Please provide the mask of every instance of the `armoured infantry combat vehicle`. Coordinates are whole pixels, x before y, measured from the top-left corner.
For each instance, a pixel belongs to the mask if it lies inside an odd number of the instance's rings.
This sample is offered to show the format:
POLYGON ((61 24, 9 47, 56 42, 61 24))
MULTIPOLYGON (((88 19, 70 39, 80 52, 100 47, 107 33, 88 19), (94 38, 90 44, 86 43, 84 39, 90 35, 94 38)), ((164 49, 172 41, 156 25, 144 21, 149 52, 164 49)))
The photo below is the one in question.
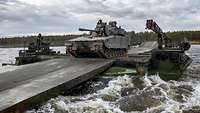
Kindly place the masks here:
POLYGON ((79 28, 80 31, 90 31, 90 35, 88 36, 84 36, 74 39, 65 42, 67 53, 68 53, 75 57, 91 57, 110 58, 121 57, 126 56, 128 48, 129 48, 129 39, 125 30, 120 27, 117 26, 117 22, 115 21, 111 21, 107 24, 106 22, 102 22, 102 20, 99 20, 94 30, 86 29, 79 28))

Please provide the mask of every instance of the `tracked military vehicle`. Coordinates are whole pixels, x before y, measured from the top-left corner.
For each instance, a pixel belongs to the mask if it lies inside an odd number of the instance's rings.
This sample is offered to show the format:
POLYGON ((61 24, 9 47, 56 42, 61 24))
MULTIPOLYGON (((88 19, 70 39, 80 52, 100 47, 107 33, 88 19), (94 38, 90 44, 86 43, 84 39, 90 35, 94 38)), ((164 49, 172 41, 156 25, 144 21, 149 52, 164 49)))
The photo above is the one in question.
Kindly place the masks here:
POLYGON ((128 48, 129 48, 129 39, 125 30, 120 27, 117 26, 117 22, 115 21, 111 21, 107 24, 106 22, 102 22, 102 20, 99 20, 94 30, 86 29, 79 28, 80 31, 89 31, 90 33, 90 35, 88 36, 84 36, 74 39, 65 42, 67 53, 68 53, 75 57, 93 57, 108 58, 121 57, 126 56, 128 48))
POLYGON ((184 38, 177 40, 171 38, 166 35, 163 31, 157 24, 155 21, 151 20, 147 20, 146 27, 146 29, 151 30, 155 33, 157 34, 157 41, 145 41, 136 47, 130 47, 128 54, 128 58, 126 59, 120 59, 115 62, 114 65, 128 67, 132 67, 131 68, 135 67, 137 74, 142 75, 148 74, 152 75, 159 73, 159 74, 164 80, 177 79, 178 79, 190 64, 191 64, 192 60, 186 53, 186 51, 190 49, 190 43, 184 38))
POLYGON ((147 20, 146 25, 146 29, 151 30, 157 34, 158 38, 157 43, 158 41, 158 48, 161 49, 165 49, 172 50, 170 49, 182 51, 183 52, 189 50, 191 46, 189 42, 186 38, 183 38, 183 40, 177 41, 174 40, 168 37, 163 31, 157 24, 156 22, 150 19, 151 20, 147 20))
POLYGON ((151 66, 151 70, 159 70, 159 73, 171 73, 175 72, 176 73, 180 73, 180 74, 191 64, 192 60, 192 59, 184 52, 190 49, 191 44, 187 40, 186 38, 182 38, 181 40, 176 40, 171 38, 167 36, 157 24, 155 21, 151 20, 147 20, 146 26, 146 30, 147 29, 151 30, 157 34, 158 38, 158 49, 152 52, 151 66))
POLYGON ((19 52, 19 56, 14 58, 16 59, 15 65, 22 65, 36 62, 48 59, 51 57, 49 56, 55 55, 59 55, 56 52, 51 49, 50 48, 50 44, 49 42, 45 42, 43 39, 42 35, 39 33, 37 38, 36 43, 33 42, 28 45, 28 49, 26 51, 25 47, 24 50, 20 50, 19 52))

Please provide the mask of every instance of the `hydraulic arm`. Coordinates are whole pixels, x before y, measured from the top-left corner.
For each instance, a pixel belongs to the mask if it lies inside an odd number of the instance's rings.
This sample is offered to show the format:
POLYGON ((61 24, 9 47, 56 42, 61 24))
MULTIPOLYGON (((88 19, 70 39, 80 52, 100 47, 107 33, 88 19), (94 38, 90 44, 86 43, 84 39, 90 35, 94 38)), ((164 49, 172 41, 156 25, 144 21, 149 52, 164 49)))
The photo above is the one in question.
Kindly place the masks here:
POLYGON ((146 25, 146 29, 152 30, 154 32, 158 35, 158 48, 161 49, 164 47, 162 46, 167 47, 168 43, 169 40, 170 42, 170 40, 167 36, 157 24, 155 21, 151 20, 147 20, 146 25))

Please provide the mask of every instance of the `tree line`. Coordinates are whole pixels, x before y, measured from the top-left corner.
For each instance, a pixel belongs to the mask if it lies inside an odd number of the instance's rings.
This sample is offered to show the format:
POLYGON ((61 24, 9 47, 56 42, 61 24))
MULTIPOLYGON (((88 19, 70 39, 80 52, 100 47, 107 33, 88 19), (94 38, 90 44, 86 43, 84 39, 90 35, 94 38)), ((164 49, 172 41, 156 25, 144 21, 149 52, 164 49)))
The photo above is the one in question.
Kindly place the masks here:
MULTIPOLYGON (((167 37, 171 39, 172 40, 176 41, 180 41, 184 39, 185 38, 193 44, 200 44, 200 31, 175 31, 173 32, 167 32, 165 33, 167 37)), ((137 33, 133 31, 131 31, 130 33, 129 31, 129 36, 131 40, 132 45, 133 44, 138 41, 156 41, 157 39, 157 34, 156 34, 152 32, 139 32, 137 33)))
MULTIPOLYGON (((27 36, 25 37, 20 37, 4 38, 0 38, 0 47, 19 47, 28 46, 29 43, 37 41, 36 40, 37 36, 27 36)), ((186 38, 193 43, 197 43, 200 44, 200 31, 175 31, 173 32, 167 32, 166 35, 173 40, 183 40, 183 38, 186 38)), ((131 44, 137 43, 139 41, 156 41, 157 39, 157 34, 156 34, 152 32, 139 32, 131 31, 127 33, 131 41, 131 44)), ((51 46, 63 46, 65 42, 65 40, 67 40, 82 36, 87 34, 82 34, 84 35, 66 35, 48 36, 43 36, 44 41, 52 43, 51 44, 51 46)))
MULTIPOLYGON (((28 43, 36 42, 37 36, 27 36, 23 37, 19 37, 5 38, 0 38, 0 47, 24 47, 24 46, 26 47, 30 44, 28 43)), ((65 42, 65 40, 67 40, 72 39, 83 35, 57 35, 55 36, 41 36, 43 37, 43 41, 46 42, 50 42, 51 46, 63 46, 65 42)))

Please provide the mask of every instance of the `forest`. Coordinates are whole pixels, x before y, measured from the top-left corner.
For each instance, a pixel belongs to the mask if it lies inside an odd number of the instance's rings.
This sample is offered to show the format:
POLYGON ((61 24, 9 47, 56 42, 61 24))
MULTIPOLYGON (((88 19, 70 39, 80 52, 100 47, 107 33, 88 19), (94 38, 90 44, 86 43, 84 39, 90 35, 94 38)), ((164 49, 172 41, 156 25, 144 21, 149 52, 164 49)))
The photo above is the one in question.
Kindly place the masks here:
MULTIPOLYGON (((167 37, 175 41, 179 41, 184 39, 185 38, 193 44, 200 44, 200 31, 176 31, 172 32, 166 32, 167 37)), ((129 37, 131 38, 131 42, 132 44, 137 41, 139 40, 140 41, 148 41, 157 40, 157 34, 156 34, 152 32, 140 32, 136 33, 133 31, 131 32, 129 32, 129 37)))
MULTIPOLYGON (((21 47, 28 46, 29 43, 37 41, 36 40, 37 36, 26 36, 24 37, 20 37, 4 38, 0 38, 0 47, 21 47)), ((200 31, 176 31, 172 32, 167 32, 166 35, 173 40, 183 40, 183 38, 187 38, 192 44, 200 44, 200 31)), ((131 40, 131 44, 133 44, 139 41, 150 41, 157 40, 157 34, 156 34, 152 32, 139 32, 131 31, 127 33, 129 34, 128 35, 131 40)), ((59 35, 55 36, 43 36, 44 41, 50 42, 51 44, 51 46, 63 46, 65 42, 65 40, 67 40, 82 36, 83 35, 59 35)), ((87 34, 82 34, 85 35, 87 34)))

